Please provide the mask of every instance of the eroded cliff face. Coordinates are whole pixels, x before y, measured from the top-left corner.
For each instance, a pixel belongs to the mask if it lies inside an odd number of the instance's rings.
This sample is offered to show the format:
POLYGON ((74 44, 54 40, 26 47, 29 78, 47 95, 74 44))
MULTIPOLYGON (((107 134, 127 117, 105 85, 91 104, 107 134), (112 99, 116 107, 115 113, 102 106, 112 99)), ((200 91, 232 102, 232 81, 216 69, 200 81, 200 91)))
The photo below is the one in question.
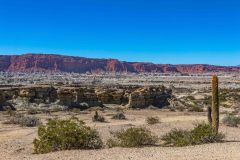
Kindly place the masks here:
POLYGON ((6 106, 15 106, 17 110, 18 107, 22 108, 26 108, 30 106, 30 104, 35 104, 43 106, 46 106, 42 104, 54 105, 58 105, 65 106, 69 108, 75 108, 86 109, 92 107, 98 106, 102 107, 106 104, 112 104, 125 105, 132 108, 144 108, 152 105, 160 108, 169 105, 168 101, 171 97, 171 90, 167 89, 162 86, 146 87, 131 86, 111 87, 69 87, 61 86, 63 87, 41 86, 22 86, 24 87, 4 88, 0 88, 0 105, 2 109, 6 106))
POLYGON ((140 88, 132 92, 129 96, 128 106, 132 108, 144 108, 151 105, 160 108, 169 105, 169 103, 168 101, 171 97, 171 90, 164 88, 166 87, 160 86, 162 87, 148 87, 140 88))
POLYGON ((71 107, 75 107, 83 109, 85 109, 89 107, 100 106, 102 106, 102 103, 98 98, 95 92, 95 89, 93 88, 85 88, 87 87, 79 88, 74 88, 70 87, 72 88, 62 88, 58 89, 57 96, 58 101, 59 99, 59 104, 71 107), (84 106, 83 104, 84 102, 84 106), (85 105, 86 104, 88 105, 85 105))
POLYGON ((143 72, 148 72, 171 73, 193 73, 216 72, 235 72, 240 73, 240 67, 226 67, 222 66, 202 65, 203 64, 195 65, 165 65, 149 63, 133 62, 127 62, 121 61, 114 59, 95 59, 79 57, 67 56, 56 55, 46 54, 25 54, 23 55, 0 56, 0 71, 21 72, 70 72, 83 73, 90 72, 94 73, 103 72, 134 72, 138 73, 143 72))

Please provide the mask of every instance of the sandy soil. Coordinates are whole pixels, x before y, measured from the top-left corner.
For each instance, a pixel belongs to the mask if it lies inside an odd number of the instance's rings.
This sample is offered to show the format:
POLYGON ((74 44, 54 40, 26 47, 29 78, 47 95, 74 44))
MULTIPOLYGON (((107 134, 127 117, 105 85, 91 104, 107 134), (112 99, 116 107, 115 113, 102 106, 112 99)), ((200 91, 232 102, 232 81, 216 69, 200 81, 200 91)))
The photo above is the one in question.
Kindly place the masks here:
MULTIPOLYGON (((33 148, 32 141, 37 135, 37 128, 23 128, 16 125, 8 125, 3 123, 8 117, 0 112, 0 159, 7 160, 16 159, 20 160, 25 159, 52 160, 58 159, 75 160, 143 160, 206 160, 204 159, 213 160, 240 160, 240 128, 233 128, 227 127, 221 124, 220 129, 222 132, 226 134, 226 142, 222 143, 185 147, 177 148, 179 147, 164 147, 158 146, 139 148, 114 148, 108 149, 108 148, 97 150, 78 150, 54 152, 52 153, 39 155, 33 154, 33 148)), ((108 123, 92 123, 91 118, 94 112, 90 112, 89 114, 77 114, 76 116, 85 121, 88 125, 97 129, 105 142, 110 136, 110 131, 114 131, 133 126, 143 126, 149 129, 158 136, 160 137, 175 127, 180 128, 191 128, 195 122, 207 120, 205 113, 189 113, 171 112, 160 110, 129 110, 124 113, 128 119, 126 120, 111 120, 111 114, 116 113, 113 111, 109 111, 99 112, 107 118, 108 123), (149 116, 157 116, 160 118, 162 123, 154 125, 147 125, 145 119, 149 116)), ((53 115, 62 118, 68 117, 75 113, 58 112, 53 115)), ((44 120, 53 116, 43 114, 36 115, 44 120)))

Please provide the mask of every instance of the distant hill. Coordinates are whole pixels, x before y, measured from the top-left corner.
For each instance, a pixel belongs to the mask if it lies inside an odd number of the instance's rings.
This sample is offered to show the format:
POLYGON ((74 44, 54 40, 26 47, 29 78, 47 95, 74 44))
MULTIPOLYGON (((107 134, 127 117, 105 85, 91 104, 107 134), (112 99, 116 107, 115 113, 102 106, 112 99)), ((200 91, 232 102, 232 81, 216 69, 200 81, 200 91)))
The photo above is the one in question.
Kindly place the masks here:
POLYGON ((48 54, 24 54, 22 55, 0 55, 0 71, 19 72, 70 72, 83 73, 90 72, 94 73, 105 72, 133 72, 137 73, 146 72, 172 73, 195 73, 218 72, 225 72, 229 73, 234 72, 240 73, 240 67, 233 67, 206 65, 202 64, 186 65, 157 64, 150 63, 136 62, 130 62, 120 61, 116 59, 98 59, 79 57, 48 54))

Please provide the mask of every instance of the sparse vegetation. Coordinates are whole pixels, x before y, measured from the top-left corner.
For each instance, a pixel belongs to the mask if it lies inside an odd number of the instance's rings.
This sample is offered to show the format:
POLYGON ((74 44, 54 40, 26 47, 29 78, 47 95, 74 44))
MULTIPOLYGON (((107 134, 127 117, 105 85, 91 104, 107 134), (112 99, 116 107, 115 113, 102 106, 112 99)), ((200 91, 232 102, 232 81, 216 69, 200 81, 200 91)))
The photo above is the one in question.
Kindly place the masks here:
POLYGON ((19 124, 22 122, 20 122, 23 116, 24 115, 19 114, 15 114, 11 116, 10 116, 7 121, 4 122, 4 124, 19 124))
POLYGON ((223 102, 227 101, 227 93, 228 92, 224 91, 220 93, 219 98, 220 101, 223 102))
POLYGON ((78 113, 78 115, 81 111, 81 110, 77 108, 74 108, 70 110, 71 112, 78 113))
POLYGON ((16 111, 12 110, 11 108, 7 108, 6 113, 7 115, 11 116, 15 116, 16 115, 16 111))
POLYGON ((51 115, 51 110, 48 108, 43 108, 42 110, 41 108, 41 113, 44 113, 48 115, 51 115))
POLYGON ((140 147, 148 145, 153 145, 157 143, 158 139, 156 136, 152 135, 152 133, 148 130, 144 128, 128 128, 128 129, 113 133, 114 134, 114 138, 108 140, 107 145, 110 147, 114 147, 118 146, 123 147, 140 147))
POLYGON ((41 124, 41 122, 39 118, 37 117, 32 116, 30 117, 22 117, 21 122, 20 120, 20 125, 26 127, 35 127, 41 124))
POLYGON ((147 124, 153 125, 154 124, 160 123, 160 121, 158 117, 147 117, 146 120, 147 124))
POLYGON ((123 112, 124 110, 124 108, 120 107, 115 107, 114 109, 118 112, 123 112))
POLYGON ((86 126, 83 121, 79 121, 79 120, 75 118, 72 118, 68 120, 49 120, 49 122, 45 125, 40 126, 38 129, 38 138, 34 139, 33 143, 34 145, 34 149, 35 153, 47 153, 55 151, 63 150, 80 149, 98 149, 102 147, 103 143, 97 131, 86 126))
POLYGON ((116 113, 116 114, 112 116, 112 119, 122 120, 126 120, 126 117, 123 112, 120 112, 116 113))
POLYGON ((203 112, 203 108, 200 107, 196 105, 193 105, 189 107, 188 110, 190 112, 203 112))
POLYGON ((36 117, 32 116, 31 117, 29 116, 26 117, 22 115, 18 114, 15 115, 10 117, 9 116, 9 120, 4 122, 6 124, 14 124, 19 125, 23 127, 34 127, 40 125, 41 123, 40 119, 36 117))
POLYGON ((51 112, 58 112, 66 110, 61 106, 55 106, 51 108, 51 112))
POLYGON ((175 146, 180 147, 192 145, 198 145, 207 143, 222 142, 224 135, 221 133, 216 133, 212 127, 211 126, 211 125, 204 123, 200 123, 195 126, 194 129, 190 130, 173 129, 168 133, 164 135, 161 139, 164 141, 164 145, 167 146, 175 146))
POLYGON ((92 121, 95 122, 105 122, 105 118, 97 113, 99 112, 97 111, 95 111, 95 115, 92 117, 92 121))
MULTIPOLYGON (((224 137, 223 133, 218 133, 219 121, 219 105, 218 84, 218 78, 215 74, 212 78, 212 105, 211 109, 209 106, 208 111, 208 118, 209 124, 203 123, 197 124, 192 130, 188 130, 174 129, 168 133, 163 136, 162 139, 164 141, 164 145, 169 146, 177 146, 179 147, 192 145, 196 145, 208 143, 221 142, 224 137)), ((195 106, 194 108, 196 108, 198 112, 198 110, 195 106)))
POLYGON ((186 99, 189 100, 194 101, 196 99, 192 96, 187 96, 186 99))
POLYGON ((38 114, 38 110, 35 108, 32 107, 27 110, 27 114, 33 115, 38 114))
POLYGON ((169 111, 174 112, 176 112, 176 108, 171 107, 170 109, 169 107, 169 111))
POLYGON ((235 116, 230 114, 229 114, 225 116, 222 121, 225 125, 232 127, 238 127, 238 126, 240 123, 240 117, 235 116))

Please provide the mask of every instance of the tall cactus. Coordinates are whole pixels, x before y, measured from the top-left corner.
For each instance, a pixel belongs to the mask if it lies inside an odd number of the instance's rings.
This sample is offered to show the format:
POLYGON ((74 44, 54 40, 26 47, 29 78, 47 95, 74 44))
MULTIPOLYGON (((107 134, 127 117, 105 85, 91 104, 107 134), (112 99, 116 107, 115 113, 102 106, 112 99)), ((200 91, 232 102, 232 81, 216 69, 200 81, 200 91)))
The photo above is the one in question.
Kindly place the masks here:
POLYGON ((217 133, 218 133, 219 123, 219 102, 218 87, 218 77, 215 75, 213 75, 212 80, 212 104, 211 113, 212 117, 211 120, 212 118, 212 123, 211 123, 213 130, 217 133))
POLYGON ((208 114, 207 115, 209 124, 212 125, 212 114, 211 116, 212 112, 211 110, 212 110, 210 106, 207 108, 208 114))

